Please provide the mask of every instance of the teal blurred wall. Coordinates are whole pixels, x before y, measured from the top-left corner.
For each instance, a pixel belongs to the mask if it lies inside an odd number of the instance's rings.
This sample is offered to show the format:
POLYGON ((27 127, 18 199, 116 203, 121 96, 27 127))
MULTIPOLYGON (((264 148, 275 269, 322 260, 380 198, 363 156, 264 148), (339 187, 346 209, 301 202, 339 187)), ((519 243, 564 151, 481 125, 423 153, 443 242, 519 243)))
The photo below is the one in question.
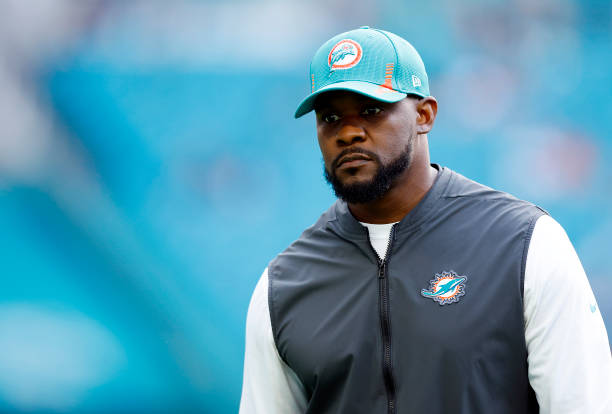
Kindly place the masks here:
POLYGON ((410 40, 423 56, 440 109, 430 140, 432 160, 476 180, 541 205, 565 227, 582 260, 610 332, 612 321, 612 166, 612 106, 610 102, 612 79, 612 9, 608 1, 445 1, 425 6, 390 0, 357 4, 347 1, 266 1, 90 2, 37 0, 35 8, 8 1, 0 18, 4 41, 0 45, 0 121, 0 276, 0 412, 90 412, 236 412, 240 396, 246 311, 251 293, 267 262, 294 240, 334 199, 324 182, 312 115, 294 121, 294 107, 309 92, 308 63, 317 47, 334 34, 366 24, 390 30, 410 40))

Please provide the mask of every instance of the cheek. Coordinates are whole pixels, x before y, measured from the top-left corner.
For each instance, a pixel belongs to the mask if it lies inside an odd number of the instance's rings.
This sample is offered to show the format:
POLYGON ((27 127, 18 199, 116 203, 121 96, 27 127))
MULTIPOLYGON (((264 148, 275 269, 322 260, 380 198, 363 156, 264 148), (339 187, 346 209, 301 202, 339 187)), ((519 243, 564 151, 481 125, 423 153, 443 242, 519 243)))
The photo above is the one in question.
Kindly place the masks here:
POLYGON ((326 167, 329 169, 330 164, 333 160, 333 155, 330 151, 325 144, 325 141, 319 138, 318 142, 320 151, 324 162, 326 167))
POLYGON ((380 151, 380 155, 385 158, 385 161, 389 161, 395 159, 411 145, 416 134, 416 132, 413 124, 405 123, 398 127, 396 126, 381 132, 385 137, 384 143, 381 144, 380 151))

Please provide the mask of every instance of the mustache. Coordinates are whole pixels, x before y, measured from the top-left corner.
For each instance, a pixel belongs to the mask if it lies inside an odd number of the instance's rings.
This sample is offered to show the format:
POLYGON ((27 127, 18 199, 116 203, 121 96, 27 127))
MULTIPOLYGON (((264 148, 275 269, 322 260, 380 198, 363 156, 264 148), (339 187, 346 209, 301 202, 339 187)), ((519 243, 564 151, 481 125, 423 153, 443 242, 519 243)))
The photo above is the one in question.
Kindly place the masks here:
POLYGON ((332 171, 336 169, 342 159, 348 155, 353 154, 361 154, 366 156, 371 159, 380 164, 380 161, 377 155, 373 152, 365 149, 357 148, 347 148, 340 153, 332 162, 332 171))

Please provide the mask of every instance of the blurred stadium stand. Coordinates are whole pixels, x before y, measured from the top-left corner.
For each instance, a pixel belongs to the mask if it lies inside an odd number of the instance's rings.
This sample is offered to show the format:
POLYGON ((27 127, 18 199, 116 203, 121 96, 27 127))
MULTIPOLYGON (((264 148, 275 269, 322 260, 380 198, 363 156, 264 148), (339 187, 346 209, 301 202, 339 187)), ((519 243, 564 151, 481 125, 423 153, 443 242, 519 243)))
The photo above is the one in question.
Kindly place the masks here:
POLYGON ((96 413, 237 412, 241 386, 245 317, 250 295, 264 267, 334 200, 323 180, 312 115, 294 121, 292 115, 298 101, 309 92, 308 63, 317 47, 335 33, 366 25, 388 29, 410 40, 423 56, 440 109, 430 140, 432 159, 478 181, 542 205, 565 227, 582 260, 610 332, 612 328, 612 70, 612 8, 609 1, 547 0, 410 2, 389 0, 354 3, 348 0, 284 1, 134 1, 4 0, 0 10, 0 411, 18 413, 96 413))

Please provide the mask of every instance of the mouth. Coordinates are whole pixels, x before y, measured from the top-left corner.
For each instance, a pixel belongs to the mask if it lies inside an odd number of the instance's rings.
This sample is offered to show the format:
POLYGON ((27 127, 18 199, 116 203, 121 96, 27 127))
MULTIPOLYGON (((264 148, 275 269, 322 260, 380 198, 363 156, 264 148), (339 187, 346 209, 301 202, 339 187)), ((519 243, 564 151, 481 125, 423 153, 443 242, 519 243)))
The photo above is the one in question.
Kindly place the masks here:
POLYGON ((372 159, 366 155, 357 153, 353 153, 341 158, 338 162, 336 166, 337 169, 341 167, 341 166, 345 168, 357 167, 366 163, 372 161, 372 159))

